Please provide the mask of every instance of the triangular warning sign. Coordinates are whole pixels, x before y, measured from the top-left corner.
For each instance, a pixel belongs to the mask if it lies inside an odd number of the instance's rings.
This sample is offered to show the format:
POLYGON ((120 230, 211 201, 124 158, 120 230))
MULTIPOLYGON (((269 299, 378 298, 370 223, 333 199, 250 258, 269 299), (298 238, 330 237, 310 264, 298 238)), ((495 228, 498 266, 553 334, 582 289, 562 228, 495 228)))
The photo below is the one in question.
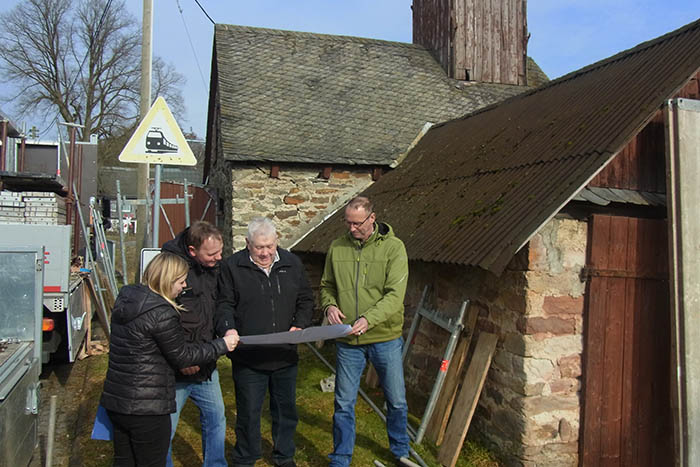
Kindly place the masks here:
POLYGON ((196 165, 197 161, 183 134, 175 120, 164 99, 159 96, 139 125, 119 156, 119 162, 148 163, 174 165, 186 165, 191 166, 196 165))

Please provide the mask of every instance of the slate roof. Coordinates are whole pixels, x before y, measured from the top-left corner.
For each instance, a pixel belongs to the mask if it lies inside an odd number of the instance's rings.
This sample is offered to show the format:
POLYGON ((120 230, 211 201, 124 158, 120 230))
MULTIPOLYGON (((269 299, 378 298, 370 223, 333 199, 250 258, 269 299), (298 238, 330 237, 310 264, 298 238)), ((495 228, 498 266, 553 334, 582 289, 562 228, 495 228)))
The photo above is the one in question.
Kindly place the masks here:
MULTIPOLYGON (((513 97, 502 103, 430 129, 400 165, 364 191, 375 201, 378 218, 389 223, 404 241, 410 258, 416 260, 478 266, 499 274, 519 249, 603 168, 700 69, 700 24, 700 20, 666 35, 564 76, 530 92, 513 97)), ((344 231, 340 210, 295 245, 294 251, 325 252, 331 240, 344 231)))
POLYGON ((508 85, 467 83, 465 87, 448 78, 426 49, 418 45, 362 38, 217 24, 215 28, 214 56, 220 113, 220 145, 225 159, 233 161, 255 161, 390 165, 404 154, 427 122, 438 123, 460 116, 523 91, 528 88, 508 85))

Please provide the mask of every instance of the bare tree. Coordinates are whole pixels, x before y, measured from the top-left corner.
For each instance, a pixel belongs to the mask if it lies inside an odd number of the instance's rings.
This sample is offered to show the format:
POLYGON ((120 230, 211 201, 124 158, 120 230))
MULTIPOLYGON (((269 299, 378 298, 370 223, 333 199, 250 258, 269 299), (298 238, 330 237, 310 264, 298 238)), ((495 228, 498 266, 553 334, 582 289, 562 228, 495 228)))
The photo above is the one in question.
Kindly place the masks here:
MULTIPOLYGON (((141 31, 138 21, 128 12, 122 0, 26 0, 0 17, 0 70, 2 79, 15 87, 16 93, 11 99, 21 114, 40 112, 51 115, 55 112, 58 118, 85 126, 79 136, 86 141, 91 133, 106 136, 132 126, 138 117, 141 31)), ((156 57, 153 66, 153 99, 162 94, 170 104, 174 115, 181 121, 185 112, 180 88, 185 82, 184 77, 161 59, 156 57)))

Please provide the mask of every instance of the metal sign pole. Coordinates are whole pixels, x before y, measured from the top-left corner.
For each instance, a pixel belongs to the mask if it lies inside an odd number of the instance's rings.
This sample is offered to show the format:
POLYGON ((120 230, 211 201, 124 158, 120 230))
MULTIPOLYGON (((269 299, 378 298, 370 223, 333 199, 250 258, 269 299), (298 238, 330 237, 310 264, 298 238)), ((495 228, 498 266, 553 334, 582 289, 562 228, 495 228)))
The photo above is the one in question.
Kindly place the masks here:
POLYGON ((159 229, 160 207, 161 206, 160 201, 162 164, 155 164, 154 198, 153 213, 152 247, 157 249, 159 241, 159 229))
POLYGON ((188 186, 188 182, 186 178, 184 180, 184 197, 185 219, 185 223, 186 227, 190 227, 190 210, 189 203, 188 186))
POLYGON ((123 283, 125 285, 129 283, 127 269, 127 264, 125 250, 124 233, 124 229, 122 207, 122 200, 120 188, 120 180, 116 180, 117 197, 118 225, 119 234, 120 242, 120 247, 122 267, 123 283))

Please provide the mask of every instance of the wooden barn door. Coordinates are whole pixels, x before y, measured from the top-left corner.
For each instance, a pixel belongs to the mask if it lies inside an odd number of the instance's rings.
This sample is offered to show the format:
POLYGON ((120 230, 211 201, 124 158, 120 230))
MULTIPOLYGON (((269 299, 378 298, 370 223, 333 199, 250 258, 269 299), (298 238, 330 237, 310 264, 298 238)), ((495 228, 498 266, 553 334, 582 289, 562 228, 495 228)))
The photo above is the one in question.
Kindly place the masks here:
POLYGON ((658 220, 594 215, 589 226, 587 312, 585 320, 582 446, 581 466, 673 466, 673 429, 670 399, 671 364, 670 313, 669 308, 666 221, 658 220))

